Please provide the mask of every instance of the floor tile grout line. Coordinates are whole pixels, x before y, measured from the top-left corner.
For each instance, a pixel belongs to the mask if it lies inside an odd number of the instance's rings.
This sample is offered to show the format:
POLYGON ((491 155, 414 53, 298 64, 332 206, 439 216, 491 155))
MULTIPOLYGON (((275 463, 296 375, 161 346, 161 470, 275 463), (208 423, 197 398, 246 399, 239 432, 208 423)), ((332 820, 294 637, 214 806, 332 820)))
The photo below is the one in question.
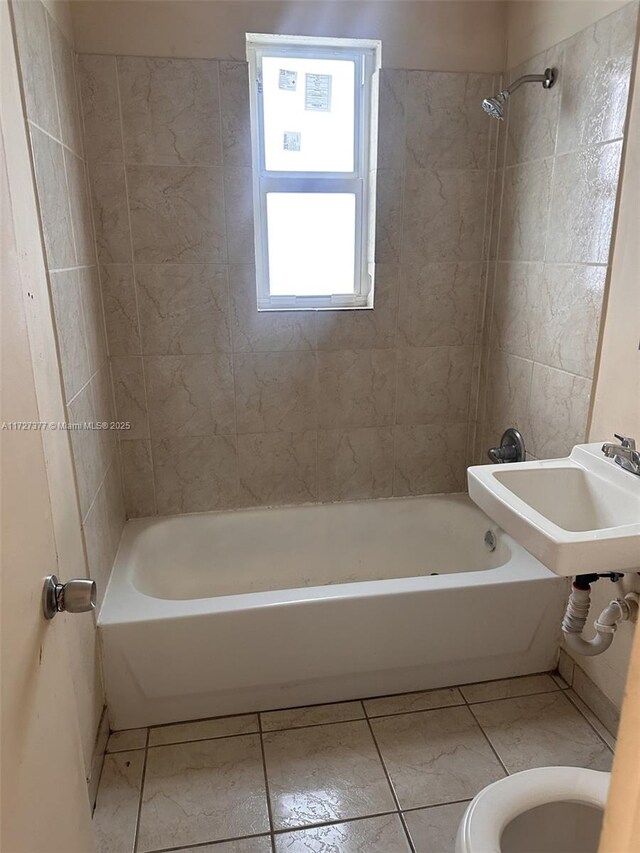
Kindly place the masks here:
POLYGON ((500 757, 496 749, 475 714, 473 712, 473 707, 467 702, 467 707, 472 715, 473 719, 500 765, 503 769, 507 777, 511 775, 502 759, 500 757))
POLYGON ((547 695, 564 692, 557 684, 552 689, 546 690, 542 690, 526 693, 520 693, 507 696, 501 696, 493 698, 477 700, 469 700, 465 699, 465 704, 472 705, 484 705, 492 702, 505 701, 513 699, 522 699, 534 696, 547 695))
MULTIPOLYGON (((365 711, 363 716, 346 719, 333 720, 269 729, 262 729, 263 734, 268 734, 309 729, 369 720, 373 721, 398 716, 406 716, 438 710, 467 706, 481 705, 517 699, 524 699, 534 696, 549 695, 557 693, 566 693, 569 688, 561 688, 557 686, 550 690, 472 701, 464 699, 455 703, 422 708, 417 708, 380 714, 372 714, 365 711)), ((245 737, 261 733, 258 729, 250 731, 200 737, 161 743, 149 743, 145 746, 124 748, 119 750, 107 751, 107 755, 173 746, 217 740, 245 737)), ((185 721, 186 726, 192 722, 199 722, 217 718, 203 718, 203 720, 191 721, 185 721)), ((395 694, 400 696, 413 694, 395 694)), ((348 700, 352 701, 367 701, 365 700, 348 700)), ((176 724, 166 724, 167 727, 176 724)))
POLYGON ((162 743, 153 744, 149 743, 148 749, 156 749, 165 747, 204 742, 216 740, 232 739, 256 735, 259 734, 259 729, 254 729, 256 730, 245 732, 228 734, 215 736, 196 738, 192 738, 185 740, 173 741, 162 743))
POLYGON ((141 818, 141 813, 143 801, 143 794, 145 782, 148 757, 148 744, 150 731, 148 728, 146 734, 146 739, 140 783, 140 787, 133 842, 132 853, 137 853, 138 849, 140 824, 141 818))
POLYGON ((411 835, 409 829, 405 816, 404 812, 400 811, 398 816, 403 830, 405 834, 409 849, 412 853, 416 853, 416 849, 411 835))
POLYGON ((402 816, 402 811, 398 797, 393 783, 385 762, 379 745, 377 740, 369 717, 363 702, 363 706, 366 722, 378 756, 386 779, 390 789, 396 808, 397 813, 400 817, 401 822, 408 840, 411 853, 416 853, 415 847, 402 816))
POLYGON ((309 830, 318 829, 345 824, 356 823, 360 821, 383 817, 398 816, 399 812, 396 810, 391 810, 351 817, 343 818, 327 821, 308 824, 302 824, 274 830, 274 837, 285 835, 291 833, 303 832, 309 830))
POLYGON ((228 837, 221 839, 209 840, 192 844, 185 848, 183 844, 176 846, 160 848, 156 848, 148 853, 175 853, 175 851, 188 853, 192 850, 199 850, 207 846, 227 844, 241 841, 265 838, 270 838, 270 833, 260 833, 254 834, 228 837))
POLYGON ((261 713, 258 713, 258 731, 260 743, 263 772, 265 787, 265 791, 270 838, 272 853, 276 853, 274 830, 275 832, 273 813, 267 768, 266 756, 263 733, 261 713))
POLYGON ((420 811, 435 809, 451 805, 457 805, 465 803, 470 803, 472 799, 470 796, 469 798, 449 801, 435 803, 427 805, 411 807, 403 810, 401 814, 409 814, 420 811))

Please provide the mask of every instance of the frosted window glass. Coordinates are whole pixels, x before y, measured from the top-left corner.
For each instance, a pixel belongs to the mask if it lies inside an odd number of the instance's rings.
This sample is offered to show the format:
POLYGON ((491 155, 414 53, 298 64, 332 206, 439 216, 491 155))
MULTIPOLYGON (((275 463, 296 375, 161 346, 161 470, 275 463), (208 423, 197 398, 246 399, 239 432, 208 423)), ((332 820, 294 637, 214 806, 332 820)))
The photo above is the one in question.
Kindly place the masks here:
POLYGON ((265 164, 267 171, 301 171, 350 173, 354 171, 355 63, 351 60, 275 57, 262 57, 265 164))
POLYGON ((342 193, 266 193, 270 293, 275 296, 310 296, 354 293, 355 267, 355 247, 356 199, 354 194, 342 193))

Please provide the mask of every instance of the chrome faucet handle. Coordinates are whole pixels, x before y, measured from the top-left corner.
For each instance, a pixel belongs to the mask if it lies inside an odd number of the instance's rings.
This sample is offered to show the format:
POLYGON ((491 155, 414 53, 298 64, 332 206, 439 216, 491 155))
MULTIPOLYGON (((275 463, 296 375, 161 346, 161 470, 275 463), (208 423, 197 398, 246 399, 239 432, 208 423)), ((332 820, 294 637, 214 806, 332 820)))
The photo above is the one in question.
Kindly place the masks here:
POLYGON ((625 447, 632 450, 636 450, 636 442, 634 438, 624 436, 620 434, 614 433, 614 437, 618 439, 621 443, 622 447, 625 447))

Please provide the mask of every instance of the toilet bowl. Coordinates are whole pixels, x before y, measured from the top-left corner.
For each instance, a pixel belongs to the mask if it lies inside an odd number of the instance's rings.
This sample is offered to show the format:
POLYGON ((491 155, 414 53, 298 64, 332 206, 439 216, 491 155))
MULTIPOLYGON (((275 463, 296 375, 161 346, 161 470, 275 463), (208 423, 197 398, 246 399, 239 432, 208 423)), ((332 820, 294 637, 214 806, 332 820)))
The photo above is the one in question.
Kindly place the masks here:
POLYGON ((596 853, 611 773, 573 767, 543 767, 520 772, 491 784, 478 793, 468 806, 459 826, 456 842, 456 853, 596 853))

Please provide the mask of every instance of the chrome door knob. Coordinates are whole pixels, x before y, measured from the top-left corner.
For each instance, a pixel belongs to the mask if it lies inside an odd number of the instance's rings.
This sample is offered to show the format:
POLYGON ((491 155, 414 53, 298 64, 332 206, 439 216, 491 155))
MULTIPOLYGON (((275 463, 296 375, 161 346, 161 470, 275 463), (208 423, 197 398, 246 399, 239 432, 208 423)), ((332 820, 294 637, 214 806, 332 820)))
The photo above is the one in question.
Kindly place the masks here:
POLYGON ((65 585, 60 583, 55 575, 50 575, 45 580, 43 592, 43 611, 46 619, 51 619, 59 612, 69 612, 74 613, 87 612, 95 609, 96 601, 96 582, 85 578, 69 580, 65 585))

